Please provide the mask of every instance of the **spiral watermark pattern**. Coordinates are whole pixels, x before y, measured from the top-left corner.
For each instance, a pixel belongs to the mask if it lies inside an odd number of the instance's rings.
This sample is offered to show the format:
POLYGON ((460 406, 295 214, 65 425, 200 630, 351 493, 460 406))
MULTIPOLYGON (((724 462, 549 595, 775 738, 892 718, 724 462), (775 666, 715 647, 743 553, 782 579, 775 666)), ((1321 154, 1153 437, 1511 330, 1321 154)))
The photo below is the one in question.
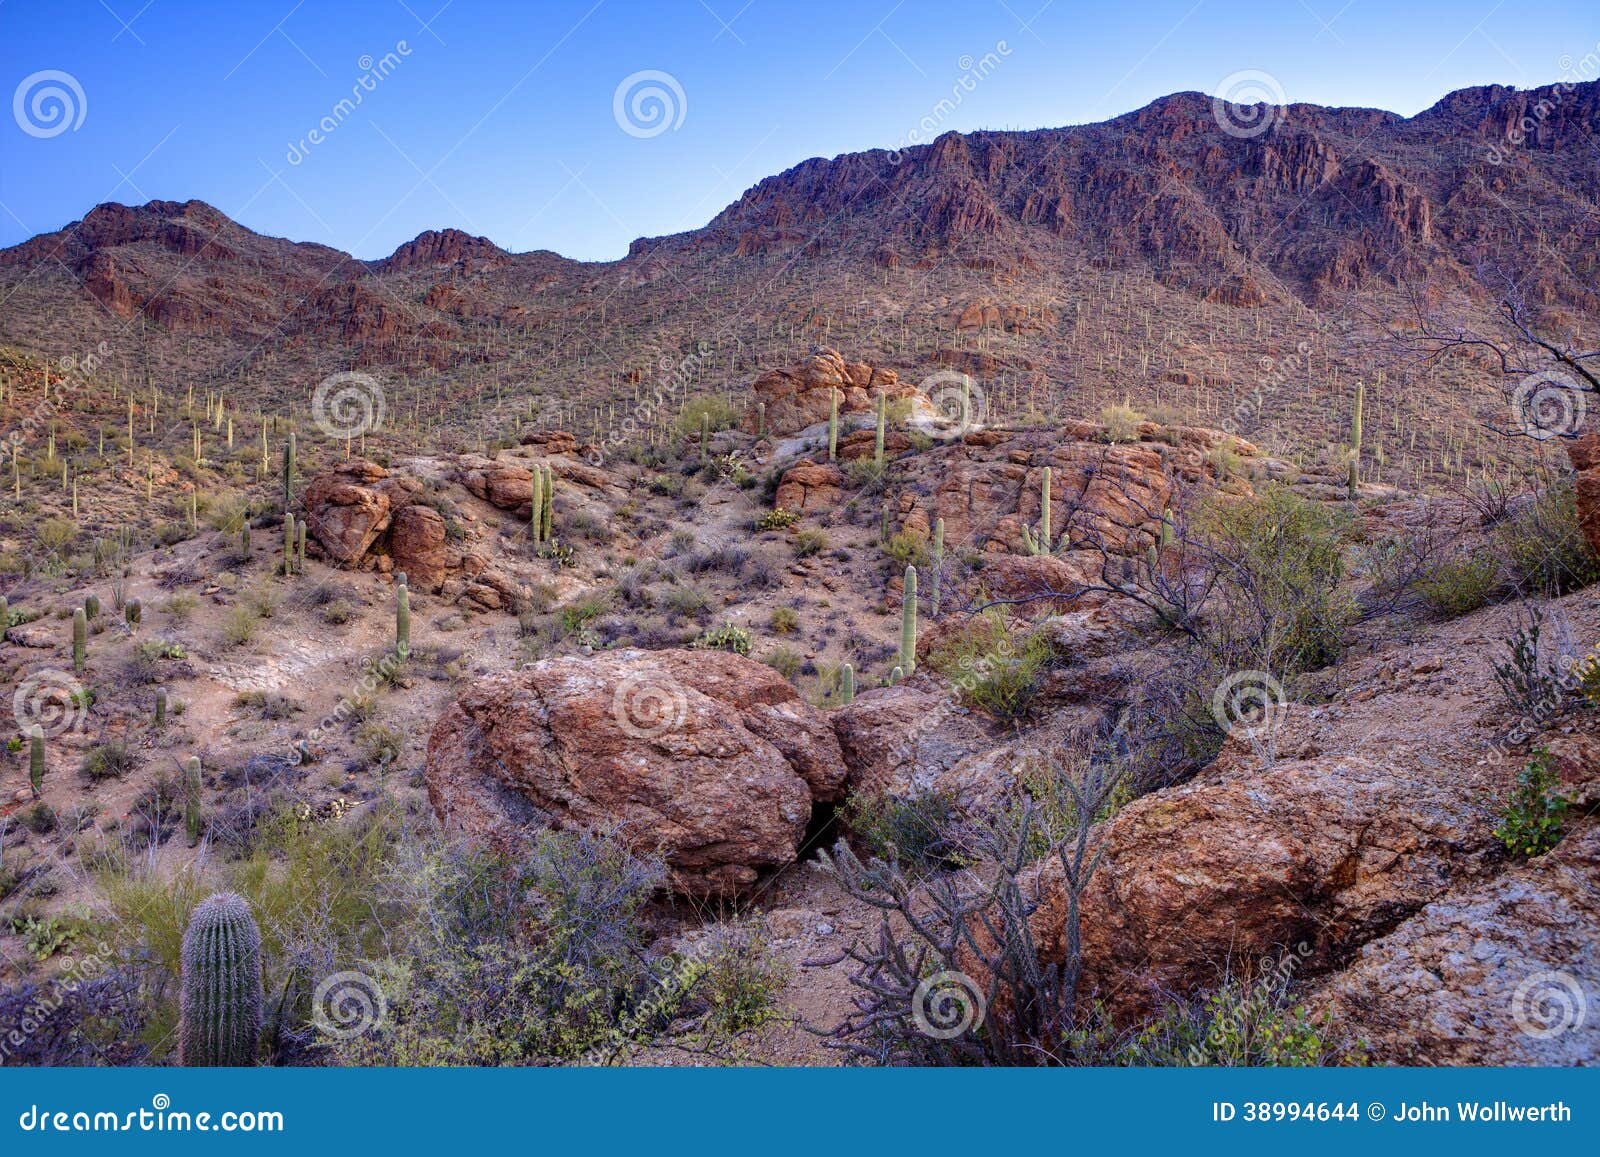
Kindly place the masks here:
POLYGON ((1518 985, 1512 997, 1512 1016, 1519 1030, 1525 1035, 1535 1040, 1545 1040, 1580 1029, 1585 1022, 1587 1011, 1586 997, 1580 982, 1573 974, 1563 971, 1542 971, 1529 976, 1518 985))
POLYGON ((371 431, 381 429, 386 415, 385 393, 381 385, 371 374, 351 371, 332 374, 317 385, 312 400, 312 413, 317 426, 329 437, 343 439, 358 437, 371 431))
POLYGON ((1273 75, 1260 70, 1243 70, 1226 76, 1218 85, 1212 107, 1214 119, 1223 132, 1238 139, 1253 139, 1266 133, 1284 117, 1287 97, 1281 84, 1273 75))
POLYGON ((330 974, 318 984, 313 995, 313 1024, 325 1035, 343 1039, 353 1038, 382 1025, 388 1009, 386 994, 375 978, 360 971, 348 970, 330 974))
POLYGON ((931 374, 919 384, 919 389, 926 394, 941 424, 955 426, 957 435, 964 435, 983 426, 987 418, 987 392, 966 374, 948 370, 931 374))
POLYGON ((981 1027, 987 1011, 985 998, 977 983, 967 974, 957 971, 941 971, 926 978, 918 985, 911 998, 911 1017, 918 1031, 933 1039, 950 1040, 981 1027))
POLYGON ((642 673, 631 675, 617 685, 613 699, 613 714, 622 731, 634 739, 651 740, 681 728, 687 716, 687 698, 679 687, 662 682, 659 677, 642 673))
POLYGON ((684 122, 687 110, 686 94, 680 82, 671 74, 658 70, 642 70, 625 77, 615 89, 613 99, 613 114, 617 124, 628 135, 642 139, 654 138, 669 130, 676 131, 684 122))
POLYGON ((13 699, 14 717, 20 730, 26 733, 37 725, 48 738, 81 729, 87 716, 88 696, 82 683, 69 672, 58 669, 45 669, 28 675, 16 689, 13 699))
POLYGON ((1213 717, 1221 728, 1231 736, 1254 739, 1268 734, 1274 730, 1282 718, 1287 700, 1282 686, 1273 676, 1263 671, 1251 670, 1233 673, 1221 683, 1213 694, 1211 706, 1213 717))
POLYGON ((39 139, 53 138, 69 130, 75 131, 83 125, 87 112, 87 98, 82 86, 72 74, 59 70, 50 69, 36 72, 24 78, 13 93, 13 118, 24 133, 39 139))
POLYGON ((1522 378, 1512 392, 1511 401, 1513 421, 1524 435, 1539 441, 1560 437, 1572 437, 1579 433, 1584 424, 1587 404, 1585 390, 1569 378, 1554 371, 1538 371, 1522 378))

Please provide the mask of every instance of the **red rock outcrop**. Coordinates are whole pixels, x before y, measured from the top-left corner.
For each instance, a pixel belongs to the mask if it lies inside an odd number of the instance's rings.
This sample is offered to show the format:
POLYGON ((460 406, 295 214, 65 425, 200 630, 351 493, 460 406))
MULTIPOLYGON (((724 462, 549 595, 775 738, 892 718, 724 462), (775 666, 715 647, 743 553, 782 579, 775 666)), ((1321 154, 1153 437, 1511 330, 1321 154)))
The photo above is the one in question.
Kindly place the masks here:
POLYGON ((807 361, 795 367, 770 370, 754 381, 752 404, 743 419, 743 427, 753 433, 757 427, 756 403, 764 404, 767 433, 782 436, 828 420, 832 398, 837 391, 840 414, 875 412, 880 393, 892 401, 916 395, 915 385, 900 382, 895 371, 856 362, 846 362, 838 350, 820 346, 807 361))
POLYGON ((1570 461, 1576 473, 1575 497, 1579 526, 1591 549, 1600 554, 1600 432, 1590 432, 1566 444, 1570 461))
POLYGON ((805 458, 783 474, 775 494, 774 503, 775 508, 798 513, 816 513, 834 508, 842 498, 844 479, 842 473, 834 467, 817 464, 805 458))
POLYGON ((440 719, 429 741, 425 775, 430 801, 446 827, 515 849, 531 826, 614 825, 637 850, 664 857, 673 889, 692 895, 737 895, 794 859, 816 801, 838 800, 844 790, 845 768, 828 718, 804 701, 790 684, 766 665, 721 651, 625 651, 584 658, 558 658, 476 680, 440 719))

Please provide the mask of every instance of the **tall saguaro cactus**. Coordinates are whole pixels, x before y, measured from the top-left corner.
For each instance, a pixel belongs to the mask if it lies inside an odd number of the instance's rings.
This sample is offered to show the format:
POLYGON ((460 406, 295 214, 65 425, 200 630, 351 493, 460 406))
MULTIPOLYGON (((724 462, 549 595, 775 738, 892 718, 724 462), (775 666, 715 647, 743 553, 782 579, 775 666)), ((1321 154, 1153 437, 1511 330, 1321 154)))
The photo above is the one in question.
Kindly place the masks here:
POLYGON ((198 757, 190 757, 184 764, 184 809, 186 830, 191 846, 198 844, 203 828, 203 818, 201 795, 203 786, 201 762, 198 757))
POLYGON ((409 657, 411 638, 411 628, 409 598, 409 587, 405 584, 396 584, 396 653, 402 661, 409 657))
POLYGON ((831 462, 836 460, 837 454, 839 407, 838 402, 838 390, 833 388, 830 392, 830 408, 828 426, 828 460, 831 462))
POLYGON ((907 677, 915 671, 916 642, 917 636, 917 574, 915 566, 907 566, 904 575, 902 606, 902 620, 899 667, 907 677))
POLYGON ((1022 535, 1025 547, 1030 554, 1038 556, 1052 553, 1053 545, 1051 523, 1052 470, 1048 466, 1043 469, 1041 484, 1041 509, 1038 539, 1034 538, 1032 533, 1025 525, 1022 529, 1022 535))
POLYGON ((87 638, 87 617, 83 608, 77 608, 73 610, 72 649, 74 671, 81 674, 85 669, 87 638))
POLYGON ((844 663, 841 673, 841 702, 845 705, 852 704, 855 696, 855 672, 852 664, 844 663))
POLYGON ((201 902, 192 913, 183 939, 179 1037, 179 1064, 190 1067, 254 1065, 263 1019, 263 983, 260 934, 246 901, 235 893, 218 893, 201 902))
POLYGON ((1356 498, 1359 481, 1359 467, 1362 448, 1363 430, 1364 384, 1357 382, 1351 430, 1350 460, 1347 483, 1348 499, 1353 502, 1356 498))
POLYGON ((291 431, 283 445, 282 472, 283 509, 286 514, 291 509, 293 481, 296 465, 296 436, 291 431))
POLYGON ((32 797, 37 799, 41 796, 45 769, 45 737, 42 727, 36 724, 30 730, 30 768, 29 772, 32 797))

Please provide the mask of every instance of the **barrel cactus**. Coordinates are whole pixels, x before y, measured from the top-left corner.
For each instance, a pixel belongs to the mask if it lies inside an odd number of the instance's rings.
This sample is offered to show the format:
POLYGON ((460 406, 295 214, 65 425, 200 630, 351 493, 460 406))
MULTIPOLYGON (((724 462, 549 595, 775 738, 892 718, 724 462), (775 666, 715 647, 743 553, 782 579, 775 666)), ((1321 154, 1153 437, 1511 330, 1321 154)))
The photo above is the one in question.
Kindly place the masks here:
POLYGON ((179 1064, 192 1067, 254 1065, 263 1021, 263 982, 260 934, 246 901, 235 893, 218 893, 201 902, 192 913, 182 943, 182 967, 179 1030, 179 1064))

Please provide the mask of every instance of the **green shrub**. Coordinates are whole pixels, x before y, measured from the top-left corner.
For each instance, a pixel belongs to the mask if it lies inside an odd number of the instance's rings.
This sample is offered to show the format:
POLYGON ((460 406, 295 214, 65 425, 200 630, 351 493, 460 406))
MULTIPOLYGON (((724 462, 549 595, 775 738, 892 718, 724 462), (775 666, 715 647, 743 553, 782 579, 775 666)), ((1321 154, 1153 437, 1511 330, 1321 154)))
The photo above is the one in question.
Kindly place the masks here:
POLYGON ((1146 414, 1128 405, 1113 405, 1101 410, 1100 419, 1105 428, 1104 435, 1105 440, 1112 443, 1137 441, 1139 434, 1139 427, 1146 419, 1146 414))
POLYGON ((1566 480, 1546 489, 1502 520, 1495 528, 1495 542, 1525 593, 1559 595, 1600 581, 1600 561, 1592 552, 1578 524, 1574 484, 1566 480))
POLYGON ((1307 1067, 1363 1064, 1362 1047, 1345 1045, 1331 1022, 1315 1018, 1290 996, 1286 970, 1266 965, 1258 978, 1230 977, 1204 999, 1175 1001, 1115 1054, 1112 1063, 1137 1066, 1307 1067))
POLYGON ((260 631, 261 619, 258 613, 249 606, 237 605, 228 609, 222 620, 222 631, 224 640, 228 645, 238 647, 248 645, 256 639, 260 631))
POLYGON ((721 396, 708 395, 686 400, 676 420, 675 426, 679 437, 698 437, 702 429, 702 422, 713 433, 730 427, 736 423, 740 415, 738 407, 721 396))
POLYGON ((1025 717, 1043 681, 1057 658, 1047 639, 1038 632, 1019 637, 999 608, 992 608, 939 636, 923 659, 923 664, 946 677, 960 692, 965 703, 1001 719, 1013 720, 1025 717))
POLYGON ((699 957, 694 981, 689 994, 709 1005, 705 1028, 713 1038, 723 1038, 759 1029, 778 1018, 777 997, 792 976, 786 964, 770 952, 765 932, 758 927, 734 928, 719 926, 710 933, 708 948, 699 957))
POLYGON ((928 566, 928 545, 926 537, 901 530, 889 538, 883 545, 884 553, 900 567, 916 566, 920 571, 928 566))
POLYGON ((1435 616, 1446 619, 1455 618, 1481 608, 1491 601, 1499 585, 1499 564, 1491 555, 1462 555, 1443 562, 1419 579, 1416 588, 1425 605, 1435 616))
POLYGON ((800 620, 798 612, 794 608, 783 606, 773 609, 770 621, 770 628, 775 634, 784 635, 791 634, 798 629, 800 620))
POLYGON ((1257 670, 1285 676, 1322 668, 1339 659, 1356 608, 1339 586, 1343 576, 1341 532, 1348 517, 1328 505, 1297 495, 1285 485, 1266 485, 1250 500, 1215 494, 1200 504, 1193 526, 1210 558, 1220 602, 1205 619, 1206 644, 1222 672, 1257 670))
POLYGON ((116 741, 108 741, 92 745, 85 754, 80 765, 80 771, 88 779, 96 782, 111 779, 120 779, 136 767, 137 761, 132 751, 123 743, 116 741))
POLYGON ((1539 856, 1555 847, 1560 840, 1568 803, 1559 793, 1560 779, 1554 762, 1545 748, 1536 748, 1518 775, 1494 834, 1513 855, 1528 858, 1539 856))
POLYGON ((822 530, 809 528, 799 531, 794 537, 794 553, 797 558, 804 558, 811 557, 820 553, 828 547, 829 540, 827 534, 822 530))
POLYGON ((869 854, 887 862, 896 861, 905 867, 924 871, 949 868, 956 860, 956 849, 951 837, 956 815, 956 799, 949 793, 930 788, 902 797, 883 792, 854 792, 846 800, 845 817, 848 828, 869 854))
POLYGON ((774 648, 762 660, 790 682, 794 681, 802 666, 802 659, 799 653, 785 645, 774 648))

